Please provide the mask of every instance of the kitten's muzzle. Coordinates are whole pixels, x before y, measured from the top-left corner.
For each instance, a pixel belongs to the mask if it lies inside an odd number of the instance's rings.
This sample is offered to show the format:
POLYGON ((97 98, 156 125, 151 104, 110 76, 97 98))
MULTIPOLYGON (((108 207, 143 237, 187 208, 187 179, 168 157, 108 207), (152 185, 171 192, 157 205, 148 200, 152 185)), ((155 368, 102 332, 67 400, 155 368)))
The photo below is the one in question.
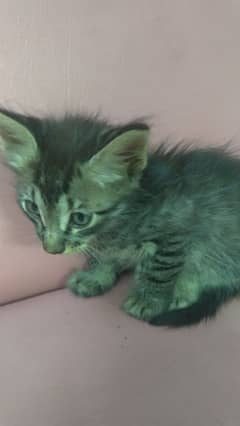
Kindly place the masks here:
POLYGON ((45 251, 51 254, 60 254, 64 252, 65 250, 65 244, 64 240, 57 235, 53 234, 46 234, 43 239, 42 242, 43 247, 45 251))

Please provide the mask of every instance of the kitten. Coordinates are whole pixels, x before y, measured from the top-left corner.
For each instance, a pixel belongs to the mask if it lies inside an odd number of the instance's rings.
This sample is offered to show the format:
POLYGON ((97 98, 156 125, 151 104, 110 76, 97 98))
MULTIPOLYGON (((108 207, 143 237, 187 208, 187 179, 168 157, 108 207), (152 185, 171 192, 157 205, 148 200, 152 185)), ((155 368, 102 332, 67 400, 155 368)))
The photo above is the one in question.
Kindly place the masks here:
POLYGON ((0 110, 0 146, 7 163, 17 176, 17 199, 20 207, 33 223, 44 248, 48 253, 83 252, 89 256, 89 269, 76 271, 69 277, 67 285, 76 295, 87 297, 103 294, 112 288, 123 271, 132 270, 135 276, 128 295, 122 306, 126 313, 155 325, 181 326, 193 324, 213 316, 221 305, 228 299, 240 293, 240 160, 234 157, 223 149, 167 148, 163 143, 156 152, 148 153, 149 129, 145 123, 135 122, 120 126, 113 126, 99 118, 79 115, 66 116, 61 119, 41 119, 0 110))

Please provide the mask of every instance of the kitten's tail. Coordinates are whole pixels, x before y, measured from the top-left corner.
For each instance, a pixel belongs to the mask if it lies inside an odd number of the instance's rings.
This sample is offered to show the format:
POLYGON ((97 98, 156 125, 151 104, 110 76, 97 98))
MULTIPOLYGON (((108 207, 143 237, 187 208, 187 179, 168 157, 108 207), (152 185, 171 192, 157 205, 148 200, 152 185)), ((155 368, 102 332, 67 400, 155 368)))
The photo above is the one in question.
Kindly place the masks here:
POLYGON ((190 326, 194 325, 204 320, 206 321, 211 318, 215 316, 218 310, 224 302, 239 293, 236 289, 229 292, 229 290, 223 289, 213 289, 204 291, 197 302, 188 307, 181 309, 169 311, 161 314, 150 321, 150 324, 157 326, 179 327, 190 326))

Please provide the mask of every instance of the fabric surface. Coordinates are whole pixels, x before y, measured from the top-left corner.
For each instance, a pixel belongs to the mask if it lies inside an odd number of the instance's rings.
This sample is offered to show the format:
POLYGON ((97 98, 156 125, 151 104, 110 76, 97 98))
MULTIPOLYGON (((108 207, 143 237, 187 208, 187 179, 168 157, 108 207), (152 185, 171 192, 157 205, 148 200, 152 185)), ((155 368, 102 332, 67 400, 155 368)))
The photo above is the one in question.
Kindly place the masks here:
MULTIPOLYGON (((101 110, 109 118, 127 120, 136 116, 149 116, 154 125, 153 138, 155 142, 161 137, 202 139, 204 143, 220 144, 234 136, 239 144, 240 112, 240 62, 239 35, 240 2, 230 0, 123 0, 116 2, 109 0, 40 0, 1 0, 0 27, 0 104, 36 114, 48 112, 59 113, 66 110, 101 110)), ((240 345, 240 319, 239 302, 235 302, 223 310, 216 321, 187 330, 169 331, 152 328, 129 318, 118 309, 120 294, 125 290, 124 284, 103 298, 85 301, 73 297, 66 291, 60 291, 0 308, 1 355, 0 360, 0 426, 238 426, 240 410, 239 401, 240 387, 239 363, 240 345)), ((43 252, 34 236, 32 225, 18 210, 14 200, 12 182, 9 173, 1 166, 0 175, 0 303, 61 286, 68 271, 79 262, 78 258, 48 255, 43 252)))
POLYGON ((240 384, 239 365, 240 343, 240 317, 239 302, 235 302, 224 309, 214 322, 190 329, 171 331, 151 327, 128 317, 120 311, 118 306, 126 291, 126 284, 122 283, 107 295, 90 300, 76 299, 65 289, 0 308, 1 361, 0 366, 0 426, 148 426, 206 426, 237 426, 239 422, 239 404, 240 384))

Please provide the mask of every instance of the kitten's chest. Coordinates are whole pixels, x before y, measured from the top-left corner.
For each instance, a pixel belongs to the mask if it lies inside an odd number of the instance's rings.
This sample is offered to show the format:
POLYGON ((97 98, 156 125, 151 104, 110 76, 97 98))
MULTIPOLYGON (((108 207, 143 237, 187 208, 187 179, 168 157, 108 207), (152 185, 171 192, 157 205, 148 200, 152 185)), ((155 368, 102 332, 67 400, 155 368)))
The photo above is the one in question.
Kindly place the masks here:
POLYGON ((123 270, 134 269, 139 262, 141 261, 144 256, 149 256, 153 255, 156 251, 156 245, 151 242, 147 242, 141 244, 135 245, 137 244, 131 244, 124 248, 112 247, 108 248, 104 254, 104 257, 106 257, 106 261, 114 262, 116 264, 123 270))
POLYGON ((106 262, 112 262, 117 265, 120 269, 124 270, 133 269, 136 265, 138 262, 141 255, 141 249, 136 245, 132 244, 126 247, 122 248, 121 248, 114 246, 109 247, 105 250, 103 255, 106 262))

